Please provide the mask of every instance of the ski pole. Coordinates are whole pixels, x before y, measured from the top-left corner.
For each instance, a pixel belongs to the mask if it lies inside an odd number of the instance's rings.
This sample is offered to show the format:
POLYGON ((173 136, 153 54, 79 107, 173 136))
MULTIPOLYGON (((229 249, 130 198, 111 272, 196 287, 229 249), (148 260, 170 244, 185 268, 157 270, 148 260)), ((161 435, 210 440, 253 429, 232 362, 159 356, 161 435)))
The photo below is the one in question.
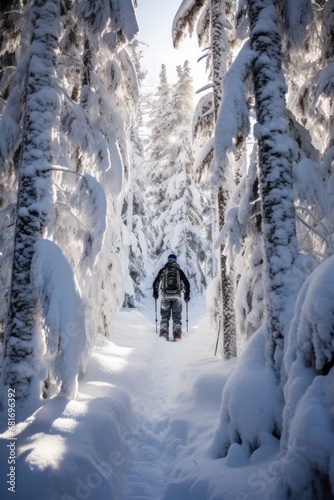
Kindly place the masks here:
POLYGON ((215 353, 214 355, 216 356, 219 340, 220 332, 221 323, 221 319, 219 316, 219 322, 218 329, 217 340, 215 349, 215 353))
POLYGON ((186 302, 186 330, 188 333, 188 302, 186 302))
POLYGON ((157 299, 155 299, 155 314, 156 330, 156 335, 158 332, 158 326, 157 311, 157 299))

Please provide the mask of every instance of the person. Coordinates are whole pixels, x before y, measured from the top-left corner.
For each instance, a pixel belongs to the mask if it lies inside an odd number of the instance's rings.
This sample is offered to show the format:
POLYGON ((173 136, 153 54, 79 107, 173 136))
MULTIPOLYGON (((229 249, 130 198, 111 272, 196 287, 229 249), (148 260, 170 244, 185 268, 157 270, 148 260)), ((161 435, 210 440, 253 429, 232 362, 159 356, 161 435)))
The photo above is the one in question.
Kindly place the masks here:
POLYGON ((153 297, 156 301, 159 296, 159 288, 161 283, 162 296, 161 303, 161 310, 160 337, 163 336, 169 341, 169 322, 172 314, 173 326, 173 336, 174 340, 181 338, 182 328, 182 305, 181 292, 183 288, 185 302, 190 301, 190 286, 189 281, 177 262, 177 256, 171 253, 168 257, 168 261, 162 269, 161 268, 153 283, 153 297))

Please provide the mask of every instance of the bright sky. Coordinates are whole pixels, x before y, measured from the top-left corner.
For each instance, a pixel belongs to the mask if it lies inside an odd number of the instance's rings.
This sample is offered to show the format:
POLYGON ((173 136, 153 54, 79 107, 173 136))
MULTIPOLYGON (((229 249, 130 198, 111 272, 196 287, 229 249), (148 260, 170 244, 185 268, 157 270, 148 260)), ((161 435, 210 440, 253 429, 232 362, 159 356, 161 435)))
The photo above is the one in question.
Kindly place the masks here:
POLYGON ((183 65, 184 61, 188 60, 190 65, 192 76, 194 80, 194 89, 195 91, 208 83, 208 78, 205 72, 205 60, 198 62, 197 61, 202 55, 201 49, 197 45, 196 35, 191 39, 188 37, 181 41, 178 51, 173 48, 171 32, 172 24, 175 15, 183 0, 138 0, 138 7, 136 10, 136 15, 139 27, 139 41, 144 43, 140 47, 143 54, 143 58, 142 62, 148 72, 148 81, 155 86, 159 83, 159 75, 162 63, 166 65, 169 82, 172 83, 176 80, 176 65, 183 65))

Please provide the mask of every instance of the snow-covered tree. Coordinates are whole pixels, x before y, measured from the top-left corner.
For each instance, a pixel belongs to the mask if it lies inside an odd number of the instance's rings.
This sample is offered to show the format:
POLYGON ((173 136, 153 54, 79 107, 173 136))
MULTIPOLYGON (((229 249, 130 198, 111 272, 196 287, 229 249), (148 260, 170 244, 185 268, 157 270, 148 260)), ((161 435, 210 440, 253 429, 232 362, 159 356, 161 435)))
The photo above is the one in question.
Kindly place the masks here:
MULTIPOLYGON (((225 159, 233 149, 233 141, 237 136, 239 130, 247 130, 248 117, 247 94, 245 83, 247 74, 251 71, 255 101, 254 106, 256 123, 254 129, 257 152, 244 179, 239 187, 239 206, 229 211, 224 231, 230 231, 229 246, 238 252, 243 244, 243 251, 252 252, 248 273, 240 277, 239 286, 245 287, 243 307, 247 309, 247 292, 251 298, 252 312, 263 316, 253 318, 255 327, 262 325, 255 334, 255 338, 247 346, 240 368, 252 371, 255 378, 249 376, 249 383, 253 384, 260 373, 267 373, 269 386, 262 385, 263 392, 276 390, 278 407, 271 409, 267 428, 261 430, 263 437, 259 437, 260 429, 252 429, 251 436, 247 433, 233 410, 233 393, 237 392, 239 369, 224 392, 220 430, 221 453, 226 454, 233 442, 238 442, 251 453, 265 442, 265 435, 279 437, 281 431, 280 410, 283 404, 281 375, 283 371, 284 338, 288 331, 291 314, 290 307, 303 277, 299 270, 293 185, 294 143, 290 137, 285 100, 286 88, 282 65, 280 22, 274 3, 270 0, 249 0, 246 5, 250 24, 250 46, 247 41, 225 78, 224 87, 228 91, 224 97, 220 111, 216 133, 216 158, 225 159), (258 357, 252 369, 247 363, 252 363, 249 356, 255 346, 258 357), (261 282, 254 280, 256 269, 262 276, 261 282), (246 231, 252 231, 253 235, 245 244, 246 231), (260 240, 261 246, 255 244, 255 233, 260 240), (226 429, 226 420, 231 420, 231 425, 226 429), (227 124, 224 116, 232 117, 227 124), (231 102, 234 102, 234 114, 231 108, 231 102)), ((224 161, 216 163, 215 177, 227 182, 223 170, 224 161)), ((241 384, 246 383, 240 379, 241 384)))
POLYGON ((282 58, 277 16, 273 2, 269 0, 255 0, 249 2, 249 13, 251 33, 250 38, 251 48, 255 53, 252 66, 255 97, 256 123, 255 134, 259 149, 259 183, 264 249, 264 260, 266 313, 268 332, 268 354, 277 373, 281 370, 283 351, 283 341, 285 330, 284 319, 287 303, 286 297, 290 295, 289 280, 297 254, 296 223, 294 205, 293 176, 292 172, 294 149, 290 136, 286 116, 285 98, 286 90, 282 67, 282 58), (269 25, 266 30, 264 24, 269 25))
POLYGON ((18 80, 15 76, 15 71, 19 54, 20 32, 21 24, 13 12, 19 13, 22 8, 21 1, 1 2, 0 9, 0 24, 1 28, 0 45, 0 115, 7 126, 1 126, 1 135, 0 160, 2 173, 0 184, 0 207, 1 211, 0 224, 0 249, 1 255, 0 278, 1 301, 0 314, 0 341, 3 341, 3 333, 7 312, 12 256, 16 200, 15 191, 17 159, 19 155, 19 128, 17 124, 22 113, 23 104, 18 92, 12 95, 11 90, 18 87, 18 80), (5 107, 7 100, 11 101, 10 109, 6 111, 5 107))
POLYGON ((294 9, 290 6, 286 16, 291 26, 284 40, 287 48, 291 47, 287 67, 288 83, 290 88, 288 106, 290 110, 290 129, 298 147, 298 164, 295 170, 295 185, 297 202, 298 236, 302 252, 312 256, 319 261, 333 254, 333 210, 332 193, 333 125, 332 101, 333 59, 333 2, 324 2, 322 7, 306 2, 298 12, 298 16, 292 15, 294 9))
MULTIPOLYGON (((116 200, 123 187, 123 178, 128 179, 130 167, 127 145, 135 115, 135 103, 138 98, 138 89, 135 69, 126 46, 138 30, 132 3, 115 1, 107 5, 103 2, 65 2, 36 0, 26 3, 21 25, 19 61, 2 116, 1 156, 8 173, 13 160, 18 164, 18 206, 9 317, 6 327, 3 369, 3 382, 17 388, 17 398, 23 400, 31 393, 38 399, 42 387, 44 398, 61 390, 65 396, 74 395, 77 377, 84 368, 88 346, 92 346, 96 333, 110 334, 116 311, 123 299, 120 254, 122 246, 120 203, 116 200), (20 137, 20 113, 24 116, 21 157, 15 156, 20 137), (61 269, 71 280, 60 280, 55 268, 61 269), (57 306, 57 296, 64 297, 68 305, 62 302, 57 306), (62 292, 67 283, 67 295, 62 292)), ((10 194, 15 185, 8 176, 5 188, 10 194)))
POLYGON ((144 289, 144 284, 146 273, 146 269, 145 264, 148 258, 149 242, 152 238, 150 228, 149 215, 145 193, 146 188, 143 163, 143 159, 144 155, 143 146, 138 134, 138 130, 133 126, 130 137, 132 153, 131 156, 132 160, 128 191, 123 202, 122 215, 124 226, 122 230, 123 234, 123 239, 122 254, 126 254, 125 249, 128 248, 128 272, 125 271, 125 280, 127 276, 132 280, 128 283, 129 289, 125 289, 125 298, 124 305, 132 307, 139 303, 142 298, 146 296, 144 289))
MULTIPOLYGON (((226 29, 225 10, 225 3, 220 0, 211 0, 211 29, 212 51, 213 96, 213 100, 215 116, 215 122, 217 122, 218 110, 221 100, 222 87, 221 83, 227 69, 227 56, 229 49, 227 38, 225 34, 226 29)), ((223 246, 219 251, 219 267, 221 299, 221 312, 223 331, 223 352, 226 359, 236 356, 237 352, 234 305, 234 281, 232 271, 228 272, 223 246)), ((225 176, 225 181, 216 186, 217 190, 218 226, 219 232, 223 227, 225 222, 227 206, 230 196, 230 192, 227 180, 227 176, 225 176)))
POLYGON ((206 280, 203 269, 205 264, 207 246, 204 239, 204 222, 202 216, 204 199, 194 181, 192 173, 193 159, 193 152, 191 126, 193 111, 193 99, 194 95, 189 65, 187 60, 182 67, 177 68, 178 78, 167 106, 169 112, 166 120, 164 114, 161 118, 161 126, 159 126, 159 119, 152 122, 160 131, 166 130, 166 135, 168 139, 164 141, 163 149, 155 153, 156 143, 148 158, 158 157, 160 170, 163 166, 163 171, 156 171, 153 187, 156 191, 156 199, 160 201, 158 214, 156 214, 156 221, 158 232, 154 253, 164 260, 168 252, 173 251, 180 256, 180 262, 184 267, 197 293, 202 293, 206 280))
POLYGON ((333 482, 333 471, 330 465, 333 458, 333 422, 331 401, 332 395, 334 357, 333 334, 333 304, 334 290, 332 277, 334 260, 332 256, 319 265, 305 282, 297 298, 294 315, 286 343, 285 366, 288 378, 284 389, 285 403, 283 418, 283 430, 281 442, 281 449, 283 457, 283 473, 288 498, 332 498, 334 493, 333 482), (319 429, 323 440, 319 440, 319 429))
MULTIPOLYGON (((148 185, 149 185, 148 193, 150 200, 150 210, 154 218, 161 214, 167 208, 168 204, 165 195, 165 182, 168 180, 171 161, 170 155, 171 133, 171 126, 173 110, 172 105, 172 86, 169 84, 165 65, 163 64, 159 75, 160 81, 158 86, 150 101, 149 117, 147 121, 147 126, 150 136, 146 146, 146 168, 148 185)), ((159 237, 160 227, 154 224, 155 228, 155 237, 159 237)), ((152 252, 160 251, 155 247, 152 252)))
POLYGON ((26 99, 24 105, 22 149, 19 171, 19 181, 12 278, 9 311, 9 322, 5 337, 5 363, 3 367, 4 384, 15 388, 18 399, 24 399, 28 396, 33 380, 39 373, 36 364, 34 348, 38 298, 37 291, 31 279, 31 271, 35 245, 45 234, 51 213, 51 166, 57 161, 58 135, 54 133, 59 127, 60 98, 57 90, 56 65, 57 57, 56 53, 60 34, 60 0, 50 0, 46 2, 36 0, 32 8, 31 19, 31 41, 27 74, 25 80, 26 99))
MULTIPOLYGON (((139 133, 139 129, 143 124, 141 101, 141 91, 138 97, 138 103, 135 115, 130 127, 129 142, 131 169, 128 184, 128 188, 124 198, 122 210, 122 218, 124 225, 122 229, 123 235, 123 240, 122 253, 125 254, 125 248, 128 248, 128 270, 125 270, 124 276, 129 288, 125 288, 125 299, 124 304, 132 307, 147 295, 144 290, 144 283, 146 275, 146 268, 145 264, 148 259, 148 250, 153 238, 152 234, 147 200, 145 195, 146 191, 146 178, 144 164, 144 147, 139 133), (131 280, 126 280, 128 276, 131 280)), ((136 41, 131 44, 131 54, 133 58, 140 90, 146 75, 145 71, 141 68, 141 54, 138 48, 136 41)))
MULTIPOLYGON (((206 120, 206 116, 212 112, 214 124, 216 123, 222 92, 222 79, 227 70, 229 54, 229 47, 227 29, 231 29, 231 24, 227 21, 226 14, 231 8, 231 3, 224 0, 212 0, 208 2, 183 2, 180 7, 174 19, 173 26, 173 37, 176 47, 184 35, 187 27, 191 34, 201 8, 204 10, 198 22, 198 36, 200 41, 209 40, 210 68, 212 83, 212 97, 204 97, 196 113, 196 123, 206 120), (207 109, 212 98, 212 111, 207 109), (205 114, 201 116, 198 110, 204 110, 205 114)), ((234 280, 232 274, 232 270, 228 271, 226 264, 226 258, 223 248, 219 248, 219 289, 221 294, 220 313, 222 318, 224 339, 223 344, 223 352, 226 359, 236 355, 235 317, 234 310, 234 280)), ((215 186, 217 202, 217 218, 214 222, 219 232, 224 225, 229 193, 227 182, 215 186)), ((197 161, 196 169, 203 169, 212 160, 213 152, 213 142, 210 137, 203 147, 197 161)))

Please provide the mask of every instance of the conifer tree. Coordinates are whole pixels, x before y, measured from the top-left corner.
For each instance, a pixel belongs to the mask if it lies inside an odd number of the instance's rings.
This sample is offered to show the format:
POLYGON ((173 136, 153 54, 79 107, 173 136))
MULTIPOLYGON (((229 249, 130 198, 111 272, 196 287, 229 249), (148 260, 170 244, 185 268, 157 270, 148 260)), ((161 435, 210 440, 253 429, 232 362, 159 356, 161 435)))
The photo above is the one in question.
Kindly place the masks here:
POLYGON ((17 53, 20 49, 20 41, 21 25, 15 22, 13 11, 20 13, 23 8, 19 0, 15 0, 0 3, 0 25, 1 29, 0 42, 0 115, 7 124, 6 128, 0 122, 0 159, 1 169, 0 192, 0 207, 1 211, 0 224, 0 251, 1 255, 0 278, 0 298, 0 343, 3 339, 9 296, 9 287, 11 276, 11 271, 14 231, 16 211, 16 174, 18 158, 20 153, 20 130, 17 124, 21 120, 23 105, 23 98, 19 91, 21 76, 16 76, 15 71, 19 57, 17 53), (5 110, 8 99, 11 103, 10 111, 5 110), (16 89, 15 95, 11 94, 13 89, 16 89))
POLYGON ((283 39, 288 54, 287 79, 291 91, 288 100, 290 129, 298 151, 298 165, 294 168, 295 180, 298 239, 301 251, 313 257, 319 261, 333 254, 333 200, 331 195, 333 152, 333 106, 331 94, 333 75, 333 7, 332 2, 325 2, 321 9, 306 2, 302 7, 297 20, 287 8, 282 14, 288 22, 289 27, 283 39))
MULTIPOLYGON (((184 35, 187 27, 191 35, 196 20, 202 7, 204 11, 198 22, 199 41, 210 40, 210 66, 212 82, 212 97, 207 97, 200 103, 201 109, 206 109, 203 119, 208 115, 207 106, 211 99, 212 105, 213 124, 216 123, 221 97, 221 87, 222 79, 227 70, 229 55, 229 48, 228 37, 226 28, 232 27, 225 16, 231 9, 231 3, 224 0, 212 0, 208 2, 191 2, 181 6, 175 17, 173 25, 173 37, 176 47, 184 35)), ((224 340, 223 345, 224 357, 228 359, 236 355, 236 338, 234 304, 234 282, 231 270, 227 269, 225 252, 223 246, 219 251, 219 285, 218 289, 221 296, 219 309, 222 319, 224 340)), ((226 180, 214 185, 217 209, 217 218, 214 222, 217 226, 218 233, 223 228, 230 194, 226 180)), ((197 168, 203 170, 211 163, 213 156, 213 141, 211 137, 204 146, 200 156, 200 161, 197 161, 197 168)), ((201 120, 200 114, 197 110, 196 117, 197 124, 201 120)))
POLYGON ((19 59, 9 86, 0 75, 5 89, 4 95, 5 104, 0 123, 1 131, 0 155, 6 170, 5 188, 9 202, 15 197, 16 176, 7 173, 18 174, 18 206, 9 317, 5 330, 3 383, 17 388, 17 400, 25 400, 33 388, 34 396, 38 398, 41 389, 45 398, 60 391, 66 396, 74 396, 77 377, 84 368, 89 348, 93 344, 96 333, 110 334, 117 307, 122 304, 121 263, 118 255, 122 246, 121 215, 117 197, 129 175, 130 164, 128 146, 131 125, 134 121, 138 88, 135 69, 126 47, 138 29, 131 1, 117 3, 91 2, 81 1, 33 0, 24 4, 25 14, 18 25, 22 64, 19 59), (72 281, 67 290, 73 307, 55 307, 57 296, 63 297, 55 270, 58 264, 72 281), (20 142, 20 115, 24 117, 20 158, 17 153, 20 142), (47 373, 45 380, 39 379, 41 373, 47 373))
POLYGON ((124 273, 128 288, 125 289, 125 298, 124 305, 132 307, 139 303, 142 298, 146 296, 144 288, 144 283, 146 275, 146 268, 145 264, 148 258, 148 249, 152 240, 151 224, 149 220, 150 216, 147 205, 147 200, 145 196, 146 186, 146 173, 144 167, 144 147, 138 130, 143 126, 142 109, 141 102, 143 98, 141 88, 147 72, 142 69, 141 62, 141 54, 138 48, 136 41, 131 44, 131 55, 135 66, 139 89, 138 103, 134 114, 134 118, 131 124, 129 138, 129 151, 131 167, 127 190, 124 190, 124 198, 122 210, 122 218, 124 225, 122 229, 123 237, 122 254, 128 252, 128 267, 124 273))
POLYGON ((287 306, 286 299, 289 276, 297 254, 297 241, 296 237, 292 165, 293 161, 293 145, 290 138, 286 115, 285 98, 286 88, 283 75, 280 36, 277 26, 278 21, 272 0, 249 0, 249 14, 251 30, 251 46, 257 55, 253 63, 253 73, 255 96, 255 106, 258 124, 257 137, 259 148, 259 189, 261 201, 262 226, 264 245, 265 269, 266 307, 268 326, 268 354, 278 375, 280 373, 283 354, 284 323, 282 317, 287 306), (263 31, 263 24, 265 20, 270 22, 271 27, 263 31), (264 56, 268 62, 265 66, 263 63, 264 56), (284 147, 281 146, 284 138, 284 147), (267 92, 268 87, 271 91, 267 92))
MULTIPOLYGON (((155 93, 153 95, 150 103, 149 116, 147 123, 147 127, 150 132, 150 138, 146 143, 147 181, 150 187, 148 191, 149 198, 150 210, 154 219, 166 209, 168 205, 165 194, 165 189, 164 184, 168 178, 171 164, 170 152, 171 132, 171 125, 173 109, 171 104, 172 98, 172 88, 168 81, 166 67, 163 63, 159 77, 160 81, 155 93)), ((159 224, 154 224, 155 239, 162 233, 159 224)), ((159 250, 156 245, 152 248, 155 255, 159 250)))
POLYGON ((159 234, 158 234, 155 253, 161 257, 172 250, 180 255, 180 262, 187 270, 187 275, 191 280, 196 291, 202 293, 206 280, 203 270, 206 257, 207 246, 204 240, 203 220, 200 215, 203 211, 203 196, 199 191, 193 179, 192 173, 193 159, 191 125, 193 110, 193 88, 189 65, 187 60, 182 67, 177 68, 178 79, 174 87, 169 106, 172 112, 168 115, 167 126, 170 141, 164 145, 165 156, 163 160, 168 161, 167 167, 164 173, 158 173, 159 183, 159 192, 164 195, 164 202, 161 207, 158 219, 159 234))
POLYGON ((57 49, 60 32, 60 0, 50 0, 46 2, 35 0, 32 11, 30 52, 29 57, 29 66, 26 83, 26 99, 24 107, 24 118, 21 161, 19 167, 19 182, 12 279, 9 309, 9 322, 5 337, 5 363, 3 369, 4 385, 15 388, 18 400, 27 398, 33 379, 36 375, 34 367, 34 330, 36 326, 37 307, 38 299, 36 290, 32 283, 30 274, 35 243, 44 236, 50 215, 51 190, 50 169, 55 160, 53 132, 58 126, 60 100, 56 89, 56 73, 57 49))

